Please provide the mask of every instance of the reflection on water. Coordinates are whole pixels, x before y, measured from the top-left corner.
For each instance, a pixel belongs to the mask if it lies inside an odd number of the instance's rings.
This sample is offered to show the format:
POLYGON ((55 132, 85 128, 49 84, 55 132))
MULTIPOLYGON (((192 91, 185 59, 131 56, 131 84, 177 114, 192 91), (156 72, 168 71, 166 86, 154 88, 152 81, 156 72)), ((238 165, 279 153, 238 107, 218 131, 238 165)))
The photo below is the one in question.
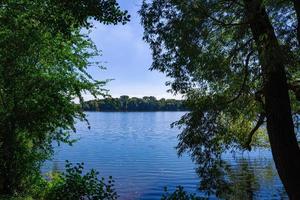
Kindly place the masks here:
MULTIPOLYGON (((82 138, 72 146, 64 145, 57 147, 53 160, 47 162, 43 170, 44 172, 53 170, 58 171, 63 170, 65 159, 74 162, 84 162, 87 170, 93 168, 99 171, 102 176, 107 177, 111 174, 116 181, 116 187, 121 200, 132 200, 136 199, 151 200, 160 199, 164 186, 168 186, 169 191, 174 190, 177 185, 182 185, 188 192, 195 193, 201 197, 205 194, 198 191, 199 179, 195 171, 196 166, 192 162, 188 156, 178 158, 175 148, 177 141, 179 130, 170 128, 170 124, 180 118, 184 113, 182 112, 145 112, 123 113, 114 112, 110 113, 88 113, 88 118, 91 125, 91 130, 87 129, 86 125, 82 123, 77 123, 77 134, 74 135, 75 138, 82 138)), ((225 159, 228 166, 226 179, 231 183, 229 186, 231 193, 226 190, 220 195, 226 199, 282 199, 286 198, 283 188, 275 169, 270 152, 266 151, 256 151, 254 152, 235 155, 235 159, 226 154, 225 159)))
POLYGON ((231 185, 231 193, 221 195, 227 199, 245 199, 249 200, 258 199, 287 199, 287 197, 283 187, 280 183, 275 167, 272 160, 267 158, 262 157, 252 158, 240 157, 233 161, 232 160, 228 173, 229 178, 231 185))

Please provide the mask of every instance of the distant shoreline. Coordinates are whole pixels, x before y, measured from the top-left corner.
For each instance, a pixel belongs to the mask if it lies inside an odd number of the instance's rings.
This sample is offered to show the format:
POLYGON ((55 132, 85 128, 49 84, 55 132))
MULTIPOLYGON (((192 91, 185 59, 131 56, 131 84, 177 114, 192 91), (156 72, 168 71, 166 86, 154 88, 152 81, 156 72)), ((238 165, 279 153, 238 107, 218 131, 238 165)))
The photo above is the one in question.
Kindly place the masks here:
POLYGON ((145 112, 190 112, 190 110, 171 110, 167 111, 163 110, 151 111, 147 110, 135 111, 96 111, 86 110, 82 110, 85 112, 95 112, 110 113, 116 113, 120 112, 125 113, 130 113, 145 112))
POLYGON ((163 98, 158 100, 152 96, 148 96, 141 98, 133 97, 129 98, 131 97, 124 95, 117 98, 108 98, 96 100, 92 100, 84 102, 82 106, 83 111, 100 112, 168 112, 189 111, 186 105, 184 100, 168 99, 163 98))

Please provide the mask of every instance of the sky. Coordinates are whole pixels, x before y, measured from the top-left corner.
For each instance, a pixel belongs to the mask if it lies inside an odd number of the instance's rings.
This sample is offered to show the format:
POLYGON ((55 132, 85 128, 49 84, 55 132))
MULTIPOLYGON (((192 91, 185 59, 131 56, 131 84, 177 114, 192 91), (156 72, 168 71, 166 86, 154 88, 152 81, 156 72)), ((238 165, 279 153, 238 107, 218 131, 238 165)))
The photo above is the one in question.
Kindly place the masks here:
MULTIPOLYGON (((105 70, 93 69, 89 70, 95 79, 99 80, 110 79, 114 79, 107 84, 106 88, 110 90, 108 93, 114 97, 118 97, 121 95, 126 95, 133 97, 154 96, 158 98, 178 98, 169 93, 165 92, 170 88, 164 85, 167 80, 168 80, 163 73, 156 71, 149 71, 152 61, 151 51, 148 44, 142 40, 143 34, 143 28, 140 22, 140 17, 137 12, 140 8, 143 0, 117 0, 121 8, 127 10, 131 16, 130 22, 125 25, 103 25, 99 23, 95 23, 95 27, 89 35, 96 45, 98 49, 102 51, 102 56, 96 60, 100 60, 107 69, 105 70)), ((87 99, 92 98, 87 95, 87 99)))

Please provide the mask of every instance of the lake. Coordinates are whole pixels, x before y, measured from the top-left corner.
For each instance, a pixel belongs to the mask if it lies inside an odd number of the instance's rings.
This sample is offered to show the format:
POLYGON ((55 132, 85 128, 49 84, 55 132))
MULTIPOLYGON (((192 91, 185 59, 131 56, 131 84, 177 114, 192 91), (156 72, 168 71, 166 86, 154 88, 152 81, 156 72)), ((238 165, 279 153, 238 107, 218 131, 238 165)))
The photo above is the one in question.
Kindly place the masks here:
MULTIPOLYGON (((80 138, 73 146, 63 145, 55 147, 55 154, 52 160, 47 162, 42 171, 58 170, 63 172, 66 159, 74 163, 80 162, 84 162, 87 170, 93 168, 100 172, 100 175, 107 178, 111 175, 116 182, 116 188, 121 200, 151 200, 160 199, 166 185, 171 192, 178 185, 184 186, 186 191, 203 195, 197 190, 199 183, 199 178, 195 172, 196 165, 191 160, 189 156, 178 157, 176 153, 177 135, 181 132, 175 128, 170 128, 170 124, 180 118, 185 112, 88 112, 87 115, 92 129, 88 129, 86 124, 82 122, 76 123, 77 132, 73 138, 80 138)), ((245 193, 248 199, 287 199, 287 198, 274 166, 273 160, 270 152, 266 150, 259 150, 249 153, 237 153, 234 158, 226 154, 226 159, 231 166, 233 174, 238 183, 236 187, 236 196, 232 199, 245 199, 245 193)), ((212 196, 211 199, 217 199, 212 196)))

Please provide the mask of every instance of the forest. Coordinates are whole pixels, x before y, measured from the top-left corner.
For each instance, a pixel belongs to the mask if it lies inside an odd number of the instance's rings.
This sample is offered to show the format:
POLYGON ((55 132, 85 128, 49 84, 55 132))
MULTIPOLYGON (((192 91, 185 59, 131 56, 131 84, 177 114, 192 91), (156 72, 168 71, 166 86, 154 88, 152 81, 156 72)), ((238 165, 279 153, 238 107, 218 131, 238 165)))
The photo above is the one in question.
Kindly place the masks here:
POLYGON ((129 98, 131 97, 124 95, 119 98, 106 98, 98 100, 92 100, 84 102, 82 106, 84 111, 140 111, 186 111, 188 110, 186 106, 184 104, 184 100, 168 99, 162 98, 158 100, 153 96, 146 96, 142 98, 133 97, 129 98))

